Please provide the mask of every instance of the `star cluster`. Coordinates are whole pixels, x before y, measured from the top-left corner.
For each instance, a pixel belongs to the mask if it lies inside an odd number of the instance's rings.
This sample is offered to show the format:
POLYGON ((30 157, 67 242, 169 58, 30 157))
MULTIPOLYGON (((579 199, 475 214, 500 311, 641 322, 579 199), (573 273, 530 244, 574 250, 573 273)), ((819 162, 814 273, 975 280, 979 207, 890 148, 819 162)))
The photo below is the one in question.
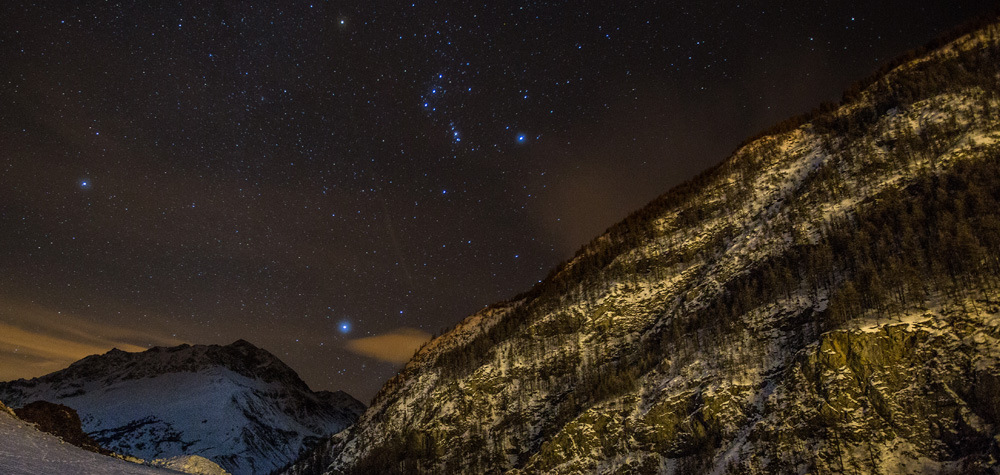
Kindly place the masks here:
MULTIPOLYGON (((87 338, 104 343, 114 335, 128 344, 227 343, 243 337, 279 355, 317 389, 343 389, 366 399, 400 366, 348 350, 350 340, 392 333, 412 342, 452 325, 479 307, 526 290, 561 259, 628 212, 726 156, 745 136, 830 98, 886 60, 993 6, 987 1, 791 2, 437 2, 90 2, 10 3, 0 25, 0 299, 0 324, 46 335, 70 335, 69 322, 90 322, 87 338)), ((52 359, 28 338, 0 339, 0 354, 17 363, 16 375, 35 376, 52 359)))

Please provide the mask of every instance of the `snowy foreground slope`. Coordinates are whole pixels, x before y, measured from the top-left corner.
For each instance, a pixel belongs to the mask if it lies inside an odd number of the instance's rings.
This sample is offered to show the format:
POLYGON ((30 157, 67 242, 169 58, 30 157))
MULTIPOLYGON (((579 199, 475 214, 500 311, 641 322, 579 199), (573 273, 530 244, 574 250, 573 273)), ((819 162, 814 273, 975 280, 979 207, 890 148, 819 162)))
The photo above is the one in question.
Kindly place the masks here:
POLYGON ((39 431, 32 425, 17 419, 0 404, 0 473, 7 475, 38 475, 61 474, 98 475, 161 475, 182 473, 177 471, 141 465, 87 451, 71 445, 52 435, 39 431))
POLYGON ((357 423, 287 469, 290 474, 337 473, 774 473, 985 474, 1000 471, 1000 158, 1000 27, 991 25, 903 63, 805 120, 790 122, 745 144, 719 166, 668 192, 592 241, 531 291, 478 312, 420 350, 398 376, 386 384, 357 423))
POLYGON ((15 408, 36 400, 44 400, 72 407, 79 413, 85 431, 102 446, 115 452, 148 460, 195 454, 211 460, 235 475, 268 473, 293 461, 310 442, 337 432, 352 423, 364 409, 363 405, 344 393, 314 392, 286 365, 269 353, 242 340, 227 346, 181 346, 170 348, 155 348, 137 354, 116 350, 82 359, 66 369, 35 379, 0 383, 0 399, 15 408))

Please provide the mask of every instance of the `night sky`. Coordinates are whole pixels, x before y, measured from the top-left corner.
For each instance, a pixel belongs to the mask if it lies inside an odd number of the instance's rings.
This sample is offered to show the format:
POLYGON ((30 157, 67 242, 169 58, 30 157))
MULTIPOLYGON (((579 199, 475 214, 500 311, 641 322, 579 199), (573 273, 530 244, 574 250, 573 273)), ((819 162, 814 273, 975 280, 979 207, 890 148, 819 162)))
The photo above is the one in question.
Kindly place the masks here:
POLYGON ((0 380, 41 375, 115 346, 134 351, 153 345, 231 343, 241 337, 278 355, 316 389, 343 389, 366 402, 419 343, 485 305, 525 291, 559 262, 630 211, 727 156, 747 135, 839 96, 850 83, 873 72, 886 61, 995 6, 995 1, 773 2, 445 2, 316 2, 4 2, 0 25, 0 380))

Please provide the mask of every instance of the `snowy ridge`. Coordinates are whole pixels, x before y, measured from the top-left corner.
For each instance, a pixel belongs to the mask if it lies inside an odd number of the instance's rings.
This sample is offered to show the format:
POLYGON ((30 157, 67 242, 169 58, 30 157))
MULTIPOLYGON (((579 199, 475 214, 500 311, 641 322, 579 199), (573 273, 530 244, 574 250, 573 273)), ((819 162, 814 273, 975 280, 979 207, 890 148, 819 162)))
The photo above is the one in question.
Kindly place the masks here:
POLYGON ((36 400, 45 400, 73 407, 80 414, 84 430, 101 445, 115 452, 145 459, 155 459, 194 455, 206 457, 234 474, 267 473, 294 461, 301 450, 320 438, 338 432, 353 422, 365 406, 343 393, 313 393, 292 370, 271 354, 243 341, 226 346, 182 346, 171 348, 156 348, 140 353, 128 353, 117 350, 85 358, 66 369, 43 377, 0 384, 0 397, 17 406, 36 400))

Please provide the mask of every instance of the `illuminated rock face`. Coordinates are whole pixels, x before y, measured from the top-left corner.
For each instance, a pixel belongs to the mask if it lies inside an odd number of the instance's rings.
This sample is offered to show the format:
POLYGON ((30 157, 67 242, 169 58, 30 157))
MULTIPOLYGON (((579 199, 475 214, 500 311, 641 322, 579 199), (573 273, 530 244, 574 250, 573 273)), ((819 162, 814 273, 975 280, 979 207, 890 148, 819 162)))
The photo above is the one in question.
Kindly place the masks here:
POLYGON ((993 24, 905 62, 851 93, 843 104, 782 125, 739 148, 727 161, 664 195, 598 237, 531 291, 477 313, 421 349, 401 373, 385 385, 358 423, 301 460, 289 473, 497 472, 550 473, 983 473, 1000 463, 1000 294, 1000 81, 1000 28, 993 24))
POLYGON ((60 371, 38 378, 0 384, 0 399, 13 407, 20 407, 33 401, 44 400, 69 406, 79 413, 84 430, 101 446, 117 453, 149 460, 196 454, 209 459, 235 474, 268 473, 292 462, 301 450, 323 437, 336 433, 355 421, 365 407, 345 393, 312 392, 294 371, 270 353, 242 340, 226 346, 204 345, 155 348, 138 354, 116 350, 85 358, 60 371))

